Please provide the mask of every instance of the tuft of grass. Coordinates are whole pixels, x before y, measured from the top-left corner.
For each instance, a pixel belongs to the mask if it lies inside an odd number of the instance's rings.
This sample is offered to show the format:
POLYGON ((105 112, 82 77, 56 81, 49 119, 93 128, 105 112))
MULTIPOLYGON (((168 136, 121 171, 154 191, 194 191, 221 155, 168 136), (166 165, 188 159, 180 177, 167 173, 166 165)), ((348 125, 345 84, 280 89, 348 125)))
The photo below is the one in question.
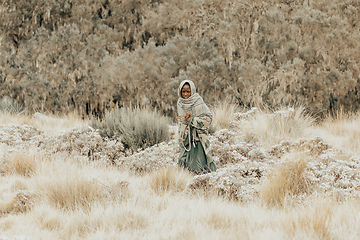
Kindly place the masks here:
POLYGON ((233 114, 236 112, 237 108, 236 104, 234 102, 231 98, 227 98, 221 101, 217 101, 215 105, 211 108, 214 114, 213 118, 212 123, 209 130, 210 132, 214 132, 221 129, 228 128, 230 127, 232 118, 233 118, 233 114))
POLYGON ((252 120, 244 124, 243 128, 246 133, 245 135, 252 135, 248 138, 254 138, 262 144, 263 146, 268 147, 277 144, 283 140, 290 139, 296 139, 303 136, 307 132, 305 131, 315 123, 315 119, 308 114, 306 112, 304 107, 300 106, 295 108, 284 108, 276 111, 264 110, 257 111, 254 115, 252 120))
POLYGON ((159 194, 167 192, 171 192, 171 193, 184 191, 189 182, 191 178, 192 177, 190 173, 185 170, 178 169, 173 167, 166 167, 168 168, 164 168, 154 171, 149 174, 149 182, 151 189, 155 192, 159 194))
POLYGON ((346 112, 341 109, 330 115, 322 122, 317 126, 318 134, 328 141, 331 145, 335 146, 340 147, 347 150, 351 154, 360 154, 360 141, 359 137, 360 131, 359 127, 360 121, 360 112, 355 113, 353 112, 346 112))
POLYGON ((15 114, 12 114, 8 112, 1 112, 0 117, 0 124, 11 124, 30 125, 35 125, 35 123, 31 116, 30 116, 27 114, 23 114, 19 115, 15 114))
POLYGON ((311 185, 310 187, 309 181, 306 176, 305 172, 309 158, 302 153, 291 153, 288 157, 284 162, 275 169, 273 174, 269 176, 268 180, 264 183, 260 191, 260 195, 261 199, 265 204, 270 205, 283 205, 286 199, 300 194, 309 192, 311 185))
POLYGON ((89 210, 94 203, 94 202, 99 201, 106 198, 108 195, 101 186, 101 185, 95 182, 87 180, 80 176, 67 176, 69 177, 54 179, 44 184, 44 192, 50 204, 56 207, 69 210, 73 210, 80 209, 89 210))
POLYGON ((21 114, 25 112, 25 111, 22 105, 17 103, 15 100, 7 97, 3 97, 0 101, 0 112, 7 112, 11 114, 21 114))
POLYGON ((302 207, 298 210, 299 214, 294 215, 294 216, 287 220, 284 226, 289 232, 290 238, 294 238, 299 232, 308 232, 313 234, 313 236, 319 239, 332 239, 331 232, 331 228, 330 224, 334 214, 334 209, 337 207, 334 203, 326 199, 321 199, 323 200, 318 200, 305 209, 301 209, 302 207))
POLYGON ((37 164, 37 163, 36 159, 34 155, 26 154, 14 153, 16 154, 11 155, 9 159, 5 161, 4 167, 4 171, 11 174, 17 174, 22 176, 29 177, 35 174, 36 174, 37 164))
POLYGON ((138 108, 140 107, 132 108, 124 108, 116 109, 112 111, 106 112, 104 119, 98 120, 93 119, 91 122, 92 127, 99 130, 102 137, 113 139, 113 138, 118 139, 124 144, 125 148, 129 148, 136 152, 139 148, 143 149, 165 141, 166 143, 170 138, 168 120, 155 111, 152 111, 146 108, 138 108))

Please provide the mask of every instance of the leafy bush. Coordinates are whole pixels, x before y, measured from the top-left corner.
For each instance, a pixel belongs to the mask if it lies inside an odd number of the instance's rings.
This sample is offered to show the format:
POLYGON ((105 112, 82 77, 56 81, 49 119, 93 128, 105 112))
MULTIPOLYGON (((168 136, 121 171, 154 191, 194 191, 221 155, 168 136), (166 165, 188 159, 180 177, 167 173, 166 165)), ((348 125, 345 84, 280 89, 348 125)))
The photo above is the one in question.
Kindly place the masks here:
POLYGON ((149 147, 164 141, 168 141, 170 138, 168 123, 167 119, 155 111, 152 111, 146 108, 142 109, 138 107, 136 108, 126 107, 128 108, 121 108, 106 112, 104 118, 101 120, 92 120, 91 125, 100 131, 100 135, 105 138, 118 139, 123 143, 125 148, 129 148, 135 151, 140 148, 145 149, 143 148, 149 147))

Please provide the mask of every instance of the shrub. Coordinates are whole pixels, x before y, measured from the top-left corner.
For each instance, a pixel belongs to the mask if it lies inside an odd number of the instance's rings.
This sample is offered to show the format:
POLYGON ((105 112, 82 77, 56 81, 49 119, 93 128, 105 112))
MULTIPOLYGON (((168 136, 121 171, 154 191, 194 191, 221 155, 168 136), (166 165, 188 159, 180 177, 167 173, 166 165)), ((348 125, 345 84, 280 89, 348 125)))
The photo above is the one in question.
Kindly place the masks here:
POLYGON ((6 202, 1 202, 0 205, 0 215, 2 214, 17 213, 24 213, 31 210, 34 204, 33 197, 33 195, 28 192, 19 190, 21 191, 16 192, 15 196, 14 196, 6 202))
POLYGON ((113 110, 105 113, 104 119, 100 120, 92 120, 91 124, 94 128, 99 129, 101 136, 105 138, 118 139, 123 143, 125 148, 130 148, 133 152, 140 148, 144 149, 164 141, 168 141, 170 138, 168 123, 167 119, 155 111, 151 111, 148 109, 134 108, 128 107, 113 110))
POLYGON ((5 97, 0 100, 0 112, 7 112, 15 114, 20 114, 24 112, 23 106, 19 104, 14 100, 10 98, 6 97, 5 97))
POLYGON ((76 110, 82 114, 103 114, 104 110, 116 104, 123 107, 133 101, 142 106, 153 106, 174 117, 176 105, 176 88, 185 77, 196 81, 198 91, 208 103, 232 94, 241 105, 249 107, 262 101, 272 107, 297 103, 303 104, 315 112, 335 109, 343 105, 346 110, 356 110, 360 108, 358 91, 360 84, 357 80, 360 72, 358 65, 360 50, 356 48, 359 35, 357 24, 359 1, 346 1, 341 4, 334 0, 325 2, 308 4, 304 1, 262 1, 258 0, 234 1, 209 0, 205 5, 202 0, 188 1, 124 1, 92 0, 38 1, 34 4, 24 1, 3 0, 0 9, 0 85, 0 96, 10 96, 26 106, 27 112, 44 111, 59 113, 76 110))
POLYGON ((113 162, 125 153, 123 153, 124 149, 123 144, 114 140, 110 141, 104 141, 100 135, 93 128, 89 127, 85 127, 81 128, 74 128, 69 131, 64 132, 56 135, 47 137, 43 142, 42 147, 47 151, 52 153, 56 153, 60 152, 78 155, 88 157, 89 160, 96 161, 100 161, 110 163, 115 163, 113 162))

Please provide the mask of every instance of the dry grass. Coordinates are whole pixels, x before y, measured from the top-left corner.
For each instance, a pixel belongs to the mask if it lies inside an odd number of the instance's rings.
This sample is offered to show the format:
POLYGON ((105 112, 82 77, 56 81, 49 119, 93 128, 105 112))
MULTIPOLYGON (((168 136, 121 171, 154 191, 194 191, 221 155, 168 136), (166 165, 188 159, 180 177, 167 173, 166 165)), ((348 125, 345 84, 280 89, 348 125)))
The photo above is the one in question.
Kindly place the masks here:
POLYGON ((0 117, 0 124, 11 124, 30 125, 35 125, 35 121, 34 120, 30 115, 26 114, 16 115, 6 112, 1 112, 0 117))
POLYGON ((238 108, 232 99, 228 98, 226 98, 222 101, 218 100, 211 109, 213 113, 213 118, 211 126, 212 130, 212 131, 216 131, 220 129, 229 128, 231 124, 231 121, 233 118, 234 113, 236 112, 238 108))
POLYGON ((46 115, 38 113, 31 115, 26 114, 16 115, 5 112, 0 113, 0 124, 12 124, 27 125, 34 126, 46 134, 53 135, 66 131, 72 128, 88 125, 89 119, 83 119, 80 115, 75 112, 70 113, 60 116, 54 116, 46 114, 46 115))
POLYGON ((343 111, 339 111, 333 116, 329 116, 314 130, 321 136, 325 139, 327 139, 330 144, 334 146, 340 147, 348 151, 353 154, 360 154, 360 138, 358 137, 360 134, 359 124, 360 124, 360 113, 347 113, 343 111))
POLYGON ((18 191, 10 198, 2 202, 0 202, 0 217, 2 215, 1 214, 20 213, 24 213, 32 209, 33 204, 32 200, 33 196, 27 192, 23 191, 18 191))
POLYGON ((84 179, 80 176, 66 176, 66 178, 54 179, 45 184, 44 194, 45 193, 50 204, 56 207, 73 210, 79 208, 89 209, 92 204, 105 198, 107 193, 97 184, 88 180, 84 179))
POLYGON ((154 192, 159 193, 171 193, 180 192, 184 191, 190 180, 192 176, 188 171, 183 170, 172 167, 166 167, 168 168, 163 168, 155 171, 149 174, 149 181, 150 187, 154 192))
POLYGON ((19 175, 28 177, 34 175, 32 174, 36 174, 37 168, 37 163, 36 156, 32 154, 27 153, 23 154, 19 153, 13 153, 9 158, 9 159, 4 161, 4 165, 3 169, 5 173, 13 174, 17 174, 19 175))
POLYGON ((307 232, 311 233, 317 239, 334 239, 332 235, 331 227, 331 223, 334 213, 334 207, 338 207, 335 203, 325 200, 318 199, 318 200, 314 202, 314 205, 310 207, 304 207, 302 212, 300 207, 299 214, 293 215, 290 220, 285 223, 284 222, 284 226, 292 237, 291 238, 296 237, 299 232, 307 232))
POLYGON ((36 113, 32 115, 33 125, 36 127, 40 130, 42 130, 45 134, 54 135, 71 129, 76 127, 80 127, 86 125, 88 125, 89 120, 87 119, 83 119, 79 114, 75 112, 72 112, 67 114, 59 116, 45 115, 40 113, 36 113))
MULTIPOLYGON (((235 200, 229 201, 218 195, 207 197, 201 194, 192 194, 185 190, 193 175, 175 168, 162 168, 145 175, 137 175, 100 162, 84 161, 77 155, 31 151, 24 152, 24 156, 6 152, 8 148, 2 143, 0 157, 2 162, 8 162, 0 178, 0 237, 12 239, 20 238, 27 239, 151 239, 239 239, 239 235, 245 239, 356 239, 360 234, 360 205, 357 200, 346 202, 340 202, 326 198, 297 197, 313 192, 308 180, 307 171, 309 164, 317 155, 310 155, 298 149, 283 156, 270 174, 260 190, 261 203, 256 200, 245 203, 235 200), (302 199, 301 203, 294 201, 302 199)), ((261 161, 269 161, 266 157, 262 159, 250 159, 254 166, 261 161)), ((288 131, 283 131, 284 138, 296 138, 288 131)), ((319 126, 327 132, 327 126, 319 126)), ((243 173, 251 174, 246 168, 243 173)), ((329 132, 323 136, 333 136, 329 132)), ((223 180, 224 188, 228 185, 223 180)), ((269 124, 269 129, 275 125, 269 124)), ((303 134, 307 129, 305 124, 303 134)), ((241 162, 244 166, 249 163, 241 162)), ((244 184, 253 184, 249 181, 244 184)))
POLYGON ((283 140, 295 139, 303 137, 307 134, 306 130, 314 124, 314 119, 306 113, 304 108, 300 106, 300 107, 286 109, 284 108, 277 111, 264 110, 260 110, 256 111, 252 119, 246 123, 242 127, 243 131, 248 138, 260 142, 261 145, 265 147, 269 147, 277 144, 283 140))
POLYGON ((286 158, 275 170, 272 174, 264 184, 261 189, 261 199, 265 204, 272 205, 283 205, 286 201, 299 194, 309 193, 310 186, 305 173, 309 157, 301 153, 292 153, 286 157, 286 158))

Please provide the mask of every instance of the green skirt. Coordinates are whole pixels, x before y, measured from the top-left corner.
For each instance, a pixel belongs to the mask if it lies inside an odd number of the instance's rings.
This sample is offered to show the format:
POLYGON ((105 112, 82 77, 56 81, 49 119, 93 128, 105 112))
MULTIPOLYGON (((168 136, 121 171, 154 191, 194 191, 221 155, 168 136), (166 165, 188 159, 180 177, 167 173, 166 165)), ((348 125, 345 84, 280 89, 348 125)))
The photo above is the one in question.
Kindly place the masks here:
MULTIPOLYGON (((215 171, 217 169, 216 165, 214 161, 212 161, 208 164, 207 158, 205 154, 205 152, 202 145, 200 141, 199 140, 195 146, 195 148, 192 144, 190 151, 186 151, 185 148, 181 147, 179 156, 178 165, 181 167, 186 168, 191 171, 197 174, 201 174, 208 173, 215 171)), ((188 146, 185 147, 188 148, 188 146)))

